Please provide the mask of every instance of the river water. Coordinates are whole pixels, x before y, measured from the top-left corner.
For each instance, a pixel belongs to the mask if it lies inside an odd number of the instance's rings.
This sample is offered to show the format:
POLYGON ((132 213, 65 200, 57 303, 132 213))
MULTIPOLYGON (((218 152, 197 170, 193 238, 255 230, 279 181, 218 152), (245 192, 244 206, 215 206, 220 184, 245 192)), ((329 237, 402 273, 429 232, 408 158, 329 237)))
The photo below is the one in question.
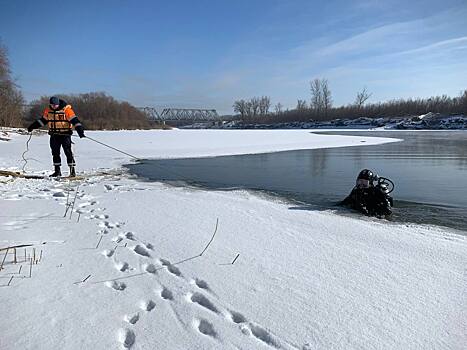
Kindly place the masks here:
POLYGON ((393 216, 390 221, 440 225, 461 230, 463 234, 467 234, 467 131, 373 131, 355 132, 331 132, 345 135, 391 137, 402 139, 404 141, 379 145, 279 152, 264 154, 164 160, 144 160, 138 163, 127 165, 131 173, 151 181, 162 181, 179 185, 189 184, 215 190, 244 189, 260 191, 279 196, 291 201, 291 209, 318 210, 334 209, 343 215, 359 215, 335 205, 350 192, 354 185, 356 176, 361 169, 368 168, 380 175, 392 179, 396 185, 392 195, 395 199, 393 216))

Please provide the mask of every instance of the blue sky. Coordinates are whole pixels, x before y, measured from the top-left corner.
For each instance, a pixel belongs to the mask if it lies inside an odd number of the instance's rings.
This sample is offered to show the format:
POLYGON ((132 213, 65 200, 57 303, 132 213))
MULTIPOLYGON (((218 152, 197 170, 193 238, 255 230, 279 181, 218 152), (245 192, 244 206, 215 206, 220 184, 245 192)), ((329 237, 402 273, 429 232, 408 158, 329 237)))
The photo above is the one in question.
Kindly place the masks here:
POLYGON ((392 99, 446 94, 454 96, 467 87, 467 0, 426 1, 372 0, 344 1, 267 0, 233 1, 122 1, 118 0, 48 1, 0 0, 0 39, 8 49, 12 71, 27 100, 56 93, 78 93, 102 91, 138 106, 215 108, 221 113, 232 113, 233 100, 265 95, 270 96, 273 104, 279 102, 287 108, 294 108, 298 99, 310 100, 309 81, 315 78, 328 78, 335 106, 350 103, 364 86, 372 93, 371 102, 383 101, 392 99))

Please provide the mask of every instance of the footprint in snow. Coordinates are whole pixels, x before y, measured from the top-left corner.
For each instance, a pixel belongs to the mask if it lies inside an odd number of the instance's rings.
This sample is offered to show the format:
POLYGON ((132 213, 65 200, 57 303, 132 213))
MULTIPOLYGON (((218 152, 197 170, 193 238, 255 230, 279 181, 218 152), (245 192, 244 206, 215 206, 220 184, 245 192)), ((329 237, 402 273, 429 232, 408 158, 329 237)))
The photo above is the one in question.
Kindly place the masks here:
POLYGON ((180 270, 175 266, 170 263, 171 262, 165 259, 160 259, 161 264, 166 267, 169 272, 174 275, 178 277, 181 277, 182 275, 180 270))
POLYGON ((204 319, 200 319, 200 320, 195 321, 196 329, 197 327, 198 331, 204 335, 209 336, 215 338, 217 337, 217 334, 215 330, 214 329, 213 324, 208 321, 204 319))
POLYGON ((112 229, 118 227, 118 225, 110 222, 108 221, 103 221, 101 222, 100 222, 98 226, 102 228, 112 229))
POLYGON ((66 197, 66 194, 64 192, 60 191, 59 192, 55 192, 53 195, 53 197, 57 197, 62 198, 66 197))
POLYGON ((201 279, 196 278, 196 279, 191 282, 196 285, 198 288, 203 289, 209 291, 211 291, 206 281, 205 281, 201 279))
POLYGON ((169 265, 168 267, 167 265, 167 270, 172 274, 178 277, 181 277, 182 276, 181 272, 177 267, 173 265, 169 265))
POLYGON ((134 313, 136 314, 129 315, 125 315, 123 320, 131 324, 136 324, 138 322, 139 318, 139 313, 134 313))
POLYGON ((160 263, 164 266, 168 266, 171 265, 170 261, 161 258, 160 260, 159 258, 160 263))
POLYGON ((274 338, 275 337, 266 330, 260 326, 256 324, 252 323, 249 323, 249 327, 253 336, 259 340, 271 346, 278 348, 280 348, 280 344, 278 340, 274 338))
POLYGON ((122 282, 114 281, 109 281, 105 283, 107 284, 106 285, 111 288, 118 291, 124 291, 122 290, 126 289, 126 284, 122 282))
POLYGON ((143 265, 144 270, 149 273, 153 274, 157 273, 157 267, 153 264, 146 264, 148 265, 143 265))
POLYGON ((145 257, 150 257, 150 255, 148 251, 144 247, 140 245, 136 245, 133 249, 135 253, 145 257))
POLYGON ((121 329, 119 332, 118 339, 121 344, 126 348, 129 348, 134 344, 135 340, 135 335, 133 331, 129 329, 121 329))
POLYGON ((151 311, 155 308, 156 305, 152 300, 149 300, 141 302, 140 306, 142 310, 150 312, 151 311))
POLYGON ((172 300, 174 299, 172 291, 171 291, 165 287, 164 287, 161 292, 161 297, 166 300, 172 300))
POLYGON ((229 310, 231 311, 227 314, 231 321, 237 324, 246 323, 247 321, 247 319, 241 314, 235 311, 229 310))
POLYGON ((113 249, 109 249, 111 250, 106 250, 102 251, 102 254, 107 257, 109 258, 113 256, 115 252, 115 250, 113 249))
POLYGON ((79 208, 85 208, 89 206, 91 206, 97 204, 97 201, 91 201, 89 202, 85 202, 78 205, 79 208))
POLYGON ((120 271, 123 272, 127 271, 129 268, 129 264, 126 262, 118 262, 115 264, 115 268, 120 271))
POLYGON ((131 232, 127 232, 124 234, 124 238, 128 239, 129 240, 135 241, 136 240, 133 233, 131 232))
POLYGON ((196 303, 205 308, 215 313, 219 313, 218 309, 214 306, 214 305, 207 297, 200 293, 196 292, 192 294, 191 293, 191 297, 189 294, 189 300, 190 300, 194 303, 196 303))
POLYGON ((116 236, 112 238, 112 242, 113 241, 117 243, 120 243, 123 239, 123 238, 119 236, 116 236))

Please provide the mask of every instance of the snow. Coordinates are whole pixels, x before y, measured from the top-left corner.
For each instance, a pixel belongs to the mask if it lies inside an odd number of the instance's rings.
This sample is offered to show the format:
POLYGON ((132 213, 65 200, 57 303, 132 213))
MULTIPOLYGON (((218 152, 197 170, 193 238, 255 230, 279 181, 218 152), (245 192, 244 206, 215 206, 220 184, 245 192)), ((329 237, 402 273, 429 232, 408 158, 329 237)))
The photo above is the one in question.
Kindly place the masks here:
MULTIPOLYGON (((329 211, 294 210, 292 205, 245 191, 207 191, 139 181, 123 171, 120 165, 132 159, 89 140, 75 138, 78 172, 87 176, 85 181, 34 180, 0 177, 0 248, 18 244, 35 244, 26 248, 28 254, 42 255, 41 261, 34 265, 29 279, 29 264, 23 260, 25 248, 17 249, 17 264, 12 263, 14 254, 10 251, 0 272, 0 293, 2 300, 0 349, 380 349, 464 349, 466 344, 465 268, 467 260, 465 236, 437 227, 391 224, 376 219, 343 217, 329 211), (75 206, 66 210, 67 201, 75 206)), ((87 132, 90 137, 118 148, 139 158, 197 157, 325 147, 357 146, 393 141, 389 139, 318 135, 302 130, 284 131, 174 130, 153 131, 87 132)), ((38 174, 51 172, 51 162, 47 136, 34 136, 28 146, 26 172, 38 174)), ((0 141, 0 169, 21 170, 27 136, 10 133, 11 141, 0 141)), ((0 264, 6 252, 0 250, 0 264)))

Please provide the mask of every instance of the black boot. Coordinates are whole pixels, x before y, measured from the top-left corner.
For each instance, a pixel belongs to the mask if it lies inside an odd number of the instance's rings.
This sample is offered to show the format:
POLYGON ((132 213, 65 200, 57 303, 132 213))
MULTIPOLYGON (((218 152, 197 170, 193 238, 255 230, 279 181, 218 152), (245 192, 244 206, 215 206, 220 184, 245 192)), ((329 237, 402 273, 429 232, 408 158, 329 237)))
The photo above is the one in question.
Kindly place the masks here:
POLYGON ((55 165, 54 168, 55 169, 53 174, 49 175, 51 177, 60 177, 61 175, 61 170, 59 165, 55 165))
POLYGON ((74 166, 70 166, 69 178, 70 177, 76 177, 75 167, 74 166))

